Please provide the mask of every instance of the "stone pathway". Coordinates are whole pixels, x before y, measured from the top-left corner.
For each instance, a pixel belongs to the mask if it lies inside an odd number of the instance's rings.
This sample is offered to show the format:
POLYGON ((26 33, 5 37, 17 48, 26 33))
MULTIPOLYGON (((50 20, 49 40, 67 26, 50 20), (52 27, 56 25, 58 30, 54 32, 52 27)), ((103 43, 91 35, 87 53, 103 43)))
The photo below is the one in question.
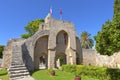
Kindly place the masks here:
POLYGON ((36 80, 30 76, 28 76, 20 79, 17 80, 36 80))

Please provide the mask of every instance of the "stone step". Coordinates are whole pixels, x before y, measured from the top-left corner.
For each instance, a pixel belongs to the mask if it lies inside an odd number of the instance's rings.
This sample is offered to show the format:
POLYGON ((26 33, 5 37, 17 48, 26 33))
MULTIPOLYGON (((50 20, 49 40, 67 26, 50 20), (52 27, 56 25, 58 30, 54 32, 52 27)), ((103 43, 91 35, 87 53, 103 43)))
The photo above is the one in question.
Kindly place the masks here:
POLYGON ((10 78, 10 80, 18 80, 25 77, 12 77, 14 78, 10 78))
POLYGON ((20 58, 15 57, 13 58, 12 59, 12 60, 15 59, 15 60, 22 59, 20 58))
POLYGON ((17 56, 16 56, 11 59, 22 59, 17 56))
POLYGON ((10 66, 10 68, 22 67, 25 67, 25 65, 21 64, 23 65, 16 65, 12 66, 14 65, 10 66))
POLYGON ((24 63, 15 63, 13 62, 12 61, 11 66, 22 65, 24 63))
MULTIPOLYGON (((21 76, 15 77, 11 77, 10 80, 21 80, 30 75, 25 75, 27 76, 21 76)), ((28 80, 29 80, 29 79, 28 78, 28 80)))
POLYGON ((15 75, 23 75, 23 76, 27 74, 29 74, 29 72, 28 71, 25 71, 21 72, 15 72, 17 73, 13 72, 12 73, 10 72, 9 71, 10 75, 10 76, 15 75))
POLYGON ((21 72, 25 71, 29 71, 25 68, 21 68, 17 69, 11 69, 8 71, 13 72, 18 72, 23 71, 21 72))
POLYGON ((15 58, 15 55, 21 56, 18 54, 22 53, 19 51, 15 51, 11 53, 15 54, 13 55, 15 58))
POLYGON ((17 67, 15 68, 10 68, 9 71, 13 71, 20 70, 26 70, 26 67, 20 67, 22 68, 17 67))
POLYGON ((22 76, 10 78, 10 80, 22 80, 24 78, 29 77, 29 75, 27 76, 22 76))
POLYGON ((9 75, 10 77, 11 78, 24 76, 28 76, 29 74, 29 72, 24 72, 26 73, 22 73, 12 74, 9 75))
POLYGON ((21 58, 20 54, 18 58, 18 55, 13 55, 15 56, 11 58, 14 59, 20 59, 21 58))
POLYGON ((11 58, 14 59, 20 59, 21 58, 20 54, 19 56, 17 55, 13 55, 15 56, 11 58))
POLYGON ((13 62, 10 64, 18 65, 22 65, 23 63, 20 64, 20 62, 18 63, 13 62))
POLYGON ((8 73, 12 74, 23 73, 28 72, 28 70, 19 70, 17 71, 11 71, 8 73))
POLYGON ((22 62, 17 61, 13 61, 13 63, 18 64, 22 64, 22 62))

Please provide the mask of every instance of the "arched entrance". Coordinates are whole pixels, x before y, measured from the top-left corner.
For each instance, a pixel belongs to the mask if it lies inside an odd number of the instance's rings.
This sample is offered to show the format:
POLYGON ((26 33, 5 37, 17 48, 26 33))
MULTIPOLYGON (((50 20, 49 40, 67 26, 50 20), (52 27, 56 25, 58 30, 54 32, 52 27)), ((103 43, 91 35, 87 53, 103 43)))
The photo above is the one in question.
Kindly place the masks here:
POLYGON ((34 49, 34 69, 46 69, 47 68, 48 60, 48 36, 42 36, 44 37, 40 37, 36 42, 34 49))
POLYGON ((46 69, 47 67, 48 56, 44 53, 39 57, 39 69, 46 69))
POLYGON ((64 31, 63 30, 59 32, 56 37, 56 56, 55 61, 58 61, 59 58, 59 63, 55 62, 56 64, 56 68, 59 64, 60 62, 60 65, 68 63, 67 62, 66 58, 67 56, 66 50, 68 46, 68 34, 64 31))

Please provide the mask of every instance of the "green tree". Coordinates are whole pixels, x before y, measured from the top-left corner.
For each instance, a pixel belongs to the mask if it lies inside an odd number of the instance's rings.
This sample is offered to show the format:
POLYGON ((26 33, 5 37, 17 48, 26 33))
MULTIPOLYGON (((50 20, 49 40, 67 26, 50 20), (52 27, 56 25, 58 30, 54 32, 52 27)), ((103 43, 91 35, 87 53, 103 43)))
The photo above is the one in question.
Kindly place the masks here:
POLYGON ((3 45, 0 45, 0 58, 4 57, 3 56, 4 45, 3 47, 3 45))
POLYGON ((27 33, 21 35, 21 37, 26 39, 30 37, 34 34, 36 33, 34 32, 37 32, 39 28, 40 23, 44 22, 44 20, 40 19, 42 20, 34 20, 28 23, 28 25, 24 27, 27 33))
POLYGON ((115 0, 114 5, 114 13, 113 18, 110 22, 109 20, 104 24, 102 26, 102 30, 98 32, 97 36, 94 37, 96 41, 96 49, 100 54, 105 55, 109 55, 109 56, 114 54, 115 52, 119 52, 120 50, 120 0, 115 0))
POLYGON ((111 49, 110 44, 111 44, 110 35, 110 26, 112 26, 111 23, 112 25, 111 21, 107 21, 106 23, 102 25, 102 30, 99 32, 98 32, 97 36, 94 37, 96 41, 96 50, 102 54, 105 55, 110 55, 111 54, 111 50, 110 47, 111 49))
POLYGON ((118 14, 119 13, 120 15, 120 0, 114 0, 114 14, 118 14))
POLYGON ((92 35, 88 33, 84 31, 84 33, 83 31, 80 35, 81 39, 80 41, 82 48, 86 48, 87 49, 92 48, 94 44, 92 39, 89 37, 92 35))

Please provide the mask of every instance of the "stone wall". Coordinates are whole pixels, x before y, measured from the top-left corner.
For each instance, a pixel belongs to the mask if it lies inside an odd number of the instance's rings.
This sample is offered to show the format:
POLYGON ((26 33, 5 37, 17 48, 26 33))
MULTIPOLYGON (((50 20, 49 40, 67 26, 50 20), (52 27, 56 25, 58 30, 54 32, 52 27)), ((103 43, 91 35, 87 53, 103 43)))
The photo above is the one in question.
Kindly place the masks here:
POLYGON ((86 49, 81 50, 83 51, 83 64, 86 65, 100 66, 102 66, 100 67, 104 66, 112 68, 120 68, 120 52, 118 53, 113 54, 115 55, 110 56, 104 55, 100 55, 100 54, 95 51, 97 50, 86 49))
POLYGON ((82 49, 83 57, 83 64, 88 65, 96 65, 96 52, 94 50, 82 49))

